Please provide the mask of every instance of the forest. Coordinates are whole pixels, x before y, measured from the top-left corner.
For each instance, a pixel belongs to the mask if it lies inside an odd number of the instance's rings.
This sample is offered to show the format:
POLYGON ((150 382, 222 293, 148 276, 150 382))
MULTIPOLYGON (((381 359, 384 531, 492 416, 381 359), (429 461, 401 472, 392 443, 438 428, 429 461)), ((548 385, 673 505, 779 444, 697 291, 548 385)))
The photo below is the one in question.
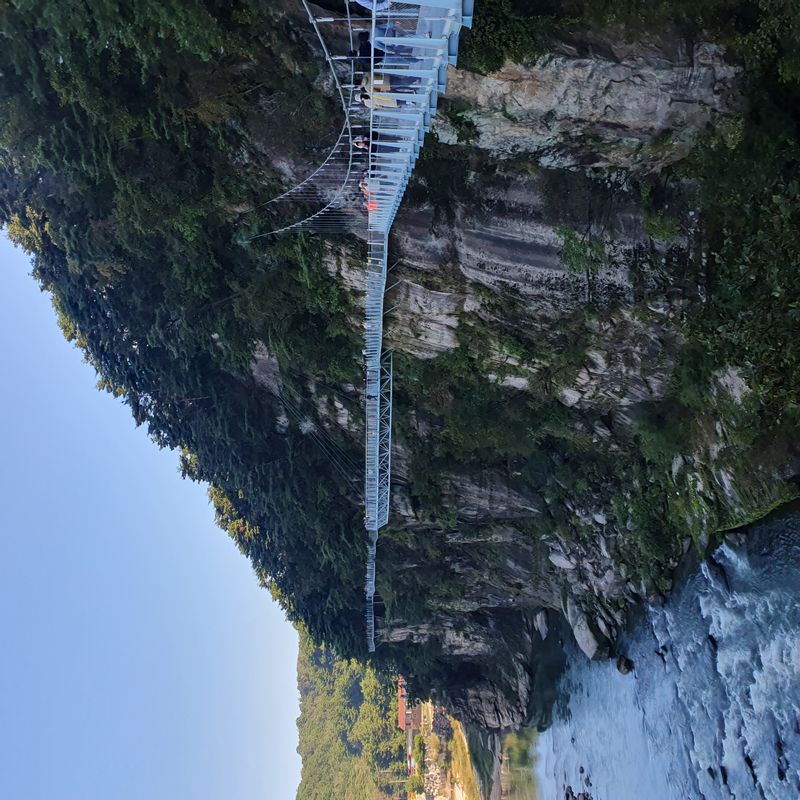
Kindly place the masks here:
MULTIPOLYGON (((264 222, 254 210, 275 188, 268 162, 252 160, 277 140, 302 148, 328 134, 326 99, 311 92, 305 54, 273 3, 142 2, 123 7, 109 3, 13 3, 0 6, 0 221, 11 238, 34 257, 34 276, 51 295, 64 335, 76 343, 97 370, 100 388, 123 398, 157 445, 181 450, 184 475, 211 483, 217 516, 294 618, 306 621, 315 635, 358 651, 362 644, 360 613, 362 542, 356 506, 340 500, 351 488, 334 482, 331 465, 307 437, 275 436, 272 399, 258 394, 248 369, 258 340, 266 343, 290 365, 301 363, 324 379, 357 379, 357 339, 346 319, 352 301, 321 267, 318 242, 284 240, 271 246, 248 243, 264 222), (299 115, 296 99, 307 96, 299 115), (309 559, 323 553, 323 564, 309 559)), ((356 455, 355 443, 341 442, 356 455)))
POLYGON ((298 664, 298 684, 301 700, 301 713, 298 723, 300 738, 299 751, 304 762, 298 800, 328 800, 331 796, 346 799, 405 797, 408 777, 405 756, 406 736, 397 729, 397 681, 377 674, 373 668, 352 660, 337 659, 330 651, 313 643, 307 634, 301 631, 298 664))

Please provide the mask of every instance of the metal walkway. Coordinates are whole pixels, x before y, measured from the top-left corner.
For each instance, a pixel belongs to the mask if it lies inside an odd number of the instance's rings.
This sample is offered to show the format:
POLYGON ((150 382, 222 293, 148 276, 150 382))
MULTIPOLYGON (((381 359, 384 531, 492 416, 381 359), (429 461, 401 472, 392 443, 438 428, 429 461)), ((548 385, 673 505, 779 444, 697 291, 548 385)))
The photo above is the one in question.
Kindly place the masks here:
POLYGON ((335 85, 343 111, 342 131, 327 158, 312 174, 271 202, 296 202, 305 208, 305 217, 262 236, 296 229, 317 232, 351 232, 365 239, 367 250, 364 335, 366 433, 365 450, 364 520, 368 536, 366 582, 366 621, 368 650, 373 653, 376 641, 374 608, 377 532, 387 524, 390 499, 392 432, 392 359, 383 352, 384 293, 386 288, 389 233, 436 108, 438 95, 445 93, 448 65, 455 64, 461 26, 471 27, 474 0, 345 0, 345 15, 331 15, 301 0, 315 31, 335 85), (350 44, 347 54, 339 51, 350 44))

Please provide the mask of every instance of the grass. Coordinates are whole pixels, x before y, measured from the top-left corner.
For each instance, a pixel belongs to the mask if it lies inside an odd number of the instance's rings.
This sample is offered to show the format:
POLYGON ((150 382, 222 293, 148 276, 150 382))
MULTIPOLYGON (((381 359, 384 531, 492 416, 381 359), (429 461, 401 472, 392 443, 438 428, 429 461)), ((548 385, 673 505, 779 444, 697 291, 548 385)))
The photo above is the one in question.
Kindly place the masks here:
POLYGON ((481 800, 477 777, 471 761, 464 731, 459 723, 453 722, 453 736, 448 745, 450 756, 450 765, 452 782, 459 784, 463 790, 466 800, 481 800))

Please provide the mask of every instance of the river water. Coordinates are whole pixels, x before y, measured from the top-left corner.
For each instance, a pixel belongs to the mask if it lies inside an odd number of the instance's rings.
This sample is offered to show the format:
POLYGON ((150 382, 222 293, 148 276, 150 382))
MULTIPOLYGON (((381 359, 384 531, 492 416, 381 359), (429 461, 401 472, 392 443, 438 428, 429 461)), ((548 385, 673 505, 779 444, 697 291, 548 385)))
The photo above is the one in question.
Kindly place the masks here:
POLYGON ((593 800, 800 800, 800 515, 772 519, 753 527, 743 548, 720 547, 713 556, 717 565, 704 563, 680 585, 663 607, 648 608, 622 645, 635 664, 634 672, 622 676, 613 662, 588 662, 579 651, 571 654, 570 664, 563 676, 551 727, 538 736, 535 769, 541 800, 558 800, 584 792, 593 800))

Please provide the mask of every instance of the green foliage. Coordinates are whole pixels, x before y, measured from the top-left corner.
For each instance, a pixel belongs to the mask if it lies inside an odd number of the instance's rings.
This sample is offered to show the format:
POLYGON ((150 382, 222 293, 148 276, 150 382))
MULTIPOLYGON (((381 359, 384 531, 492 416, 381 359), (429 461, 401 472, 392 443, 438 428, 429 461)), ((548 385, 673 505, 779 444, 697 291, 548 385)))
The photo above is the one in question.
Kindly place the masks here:
MULTIPOLYGON (((316 637, 336 641, 345 651, 363 652, 363 543, 353 486, 343 481, 313 437, 302 434, 294 416, 285 435, 275 431, 283 404, 257 386, 250 372, 257 340, 280 358, 288 383, 293 363, 303 363, 305 374, 325 381, 352 380, 358 375, 358 333, 350 319, 356 304, 324 269, 321 244, 303 238, 248 242, 269 223, 249 210, 274 193, 277 182, 259 153, 279 142, 298 157, 315 158, 313 148, 336 124, 327 101, 311 87, 315 75, 296 65, 311 62, 278 5, 266 7, 257 0, 234 5, 209 0, 127 3, 17 0, 0 4, 0 225, 34 257, 34 274, 53 298, 60 326, 96 369, 101 387, 123 398, 159 446, 183 449, 183 474, 208 483, 218 520, 293 618, 305 621, 316 637), (296 114, 297 97, 305 97, 304 114, 296 114)), ((296 384, 298 414, 321 425, 305 384, 296 384)), ((336 445, 358 459, 357 444, 338 439, 336 445)))
POLYGON ((509 800, 537 800, 535 777, 535 753, 534 748, 538 733, 535 727, 522 728, 518 733, 510 733, 503 738, 503 757, 507 759, 508 768, 509 800))
POLYGON ((419 773, 424 772, 425 758, 425 743, 421 734, 417 734, 414 738, 413 742, 412 757, 419 773))
POLYGON ((577 275, 596 276, 599 270, 607 265, 608 259, 603 243, 589 232, 579 237, 576 231, 566 226, 561 226, 556 230, 562 241, 561 260, 569 272, 577 275))
POLYGON ((407 795, 410 796, 414 794, 422 793, 424 790, 424 780, 422 774, 416 773, 408 777, 405 786, 407 795))
POLYGON ((521 461, 528 470, 540 463, 542 445, 555 438, 568 435, 569 413, 549 393, 550 386, 571 374, 582 352, 580 328, 562 332, 549 348, 520 339, 508 339, 524 362, 539 357, 546 361, 541 371, 541 396, 511 391, 484 376, 492 369, 486 364, 493 337, 487 328, 474 321, 465 321, 458 328, 459 348, 431 360, 418 360, 399 355, 395 360, 398 439, 413 439, 413 493, 422 506, 448 527, 454 527, 456 519, 451 510, 441 505, 441 477, 456 463, 461 470, 479 470, 521 461), (441 428, 435 440, 419 441, 405 423, 412 408, 418 419, 436 421, 441 428))
POLYGON ((679 233, 679 227, 677 223, 674 219, 667 217, 662 214, 650 215, 645 217, 644 226, 645 232, 652 238, 665 243, 670 243, 678 237, 679 233))
POLYGON ((776 97, 762 96, 758 116, 749 119, 740 142, 731 147, 723 140, 713 139, 697 153, 690 169, 701 182, 701 196, 707 215, 712 250, 709 267, 711 302, 693 321, 693 334, 719 364, 731 363, 742 366, 759 402, 762 420, 774 426, 788 419, 796 420, 800 395, 800 298, 796 278, 800 264, 800 184, 796 178, 800 156, 800 142, 796 122, 790 111, 800 94, 783 92, 776 97))
POLYGON ((477 125, 465 114, 469 109, 469 105, 463 101, 449 101, 441 99, 442 111, 454 129, 456 133, 458 143, 467 145, 472 143, 478 139, 477 125))
POLYGON ((520 63, 529 63, 545 53, 554 34, 567 28, 572 20, 561 13, 557 3, 539 2, 535 0, 483 0, 475 5, 474 27, 463 35, 459 56, 459 67, 486 74, 500 69, 507 59, 520 63))
POLYGON ((305 632, 301 631, 298 661, 298 686, 300 691, 299 750, 303 763, 297 800, 328 800, 333 797, 343 800, 378 800, 398 796, 400 781, 406 774, 405 735, 397 729, 397 705, 396 682, 354 661, 336 658, 326 647, 317 647, 305 632))
POLYGON ((634 470, 632 483, 633 489, 625 504, 625 510, 636 534, 625 543, 624 557, 640 576, 655 577, 662 573, 667 562, 674 554, 681 537, 686 534, 685 521, 676 519, 669 513, 668 502, 668 487, 660 481, 650 482, 647 472, 634 470))

